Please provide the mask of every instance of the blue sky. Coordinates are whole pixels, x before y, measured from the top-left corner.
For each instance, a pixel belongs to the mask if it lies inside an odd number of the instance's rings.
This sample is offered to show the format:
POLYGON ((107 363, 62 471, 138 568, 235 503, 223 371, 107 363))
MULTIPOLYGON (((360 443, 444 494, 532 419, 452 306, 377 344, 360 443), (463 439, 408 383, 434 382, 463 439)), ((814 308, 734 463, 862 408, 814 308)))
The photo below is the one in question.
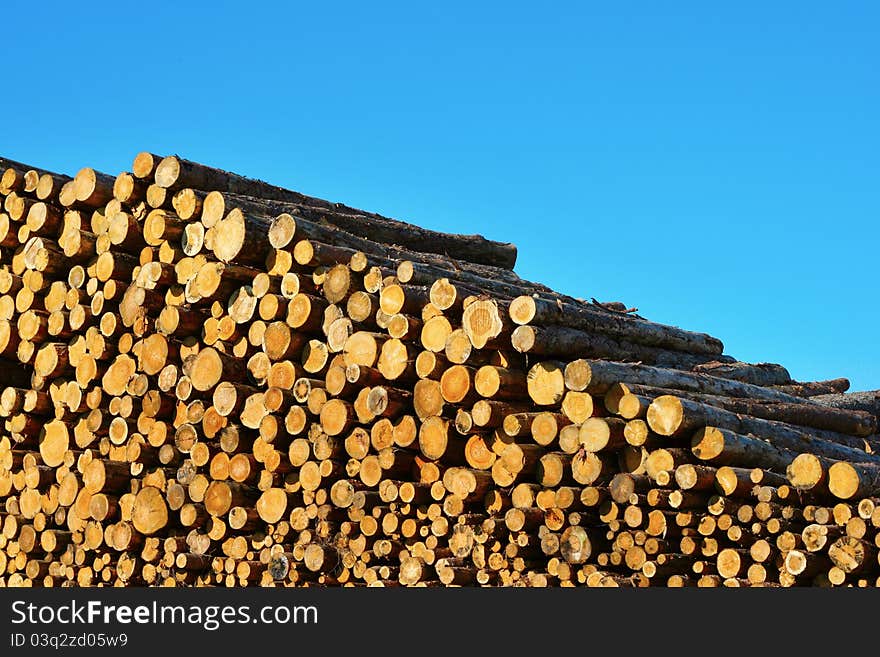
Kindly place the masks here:
POLYGON ((880 41, 876 36, 880 5, 870 2, 614 3, 318 3, 268 2, 88 3, 72 11, 70 4, 10 2, 4 3, 4 84, 0 154, 67 173, 87 164, 114 174, 129 168, 136 151, 171 152, 313 194, 446 231, 476 233, 519 245, 518 274, 576 296, 625 301, 653 320, 711 333, 723 339, 728 353, 744 360, 782 362, 798 380, 849 377, 853 390, 880 388, 880 312, 876 261, 880 242, 880 41))

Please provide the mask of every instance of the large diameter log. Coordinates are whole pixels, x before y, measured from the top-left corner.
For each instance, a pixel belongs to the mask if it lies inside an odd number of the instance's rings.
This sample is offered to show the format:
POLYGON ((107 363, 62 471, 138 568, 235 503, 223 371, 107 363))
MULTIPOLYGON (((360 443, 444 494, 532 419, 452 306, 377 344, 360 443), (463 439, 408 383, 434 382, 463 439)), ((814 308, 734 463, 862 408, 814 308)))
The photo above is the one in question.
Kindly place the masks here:
POLYGON ((270 488, 262 493, 256 504, 256 509, 261 519, 268 523, 273 524, 278 522, 282 517, 287 509, 288 501, 287 493, 283 489, 275 488, 270 488))
POLYGON ((145 151, 137 154, 133 161, 132 168, 132 172, 135 177, 142 180, 152 178, 155 172, 157 167, 163 158, 160 156, 145 151))
POLYGON ((863 540, 849 536, 842 536, 836 540, 828 550, 828 554, 834 564, 845 573, 857 573, 864 570, 872 564, 876 567, 876 548, 863 540))
POLYGON ((706 334, 693 332, 632 317, 627 314, 607 311, 595 306, 556 302, 524 295, 516 298, 509 305, 509 315, 515 324, 559 325, 603 333, 626 338, 634 342, 692 353, 720 354, 724 351, 722 341, 706 334))
MULTIPOLYGON (((420 451, 424 457, 430 460, 437 460, 442 458, 446 454, 449 443, 449 422, 441 417, 433 416, 424 420, 420 428, 418 438, 420 451)), ((463 450, 463 441, 457 441, 460 445, 463 450)))
POLYGON ((777 446, 798 452, 806 452, 832 459, 880 463, 880 455, 870 454, 856 446, 847 446, 851 443, 862 444, 862 440, 851 436, 818 430, 806 430, 779 422, 749 417, 672 395, 664 395, 654 400, 648 410, 647 421, 652 430, 663 436, 674 436, 689 435, 699 427, 713 426, 744 434, 751 434, 773 442, 777 446))
POLYGON ((579 442, 587 451, 594 452, 609 450, 616 450, 624 446, 626 442, 623 433, 625 422, 619 418, 600 418, 588 418, 579 428, 579 442))
POLYGON ((415 383, 413 390, 413 406, 416 414, 421 420, 434 415, 441 415, 444 407, 445 401, 442 395, 441 387, 439 382, 429 379, 422 379, 415 383))
POLYGON ((63 463, 69 446, 69 433, 68 428, 62 421, 54 420, 43 425, 40 431, 39 446, 39 453, 44 464, 50 467, 58 467, 63 463))
POLYGON ((522 371, 491 365, 485 365, 477 370, 474 377, 474 386, 477 392, 483 397, 501 400, 522 399, 527 395, 526 376, 522 371))
POLYGON ((774 389, 703 374, 636 364, 597 360, 581 359, 571 363, 566 367, 576 373, 581 387, 575 388, 569 385, 571 389, 587 390, 592 393, 604 393, 612 386, 618 383, 639 384, 661 388, 741 398, 798 404, 803 403, 803 399, 774 389))
POLYGON ((98 207, 104 205, 113 198, 113 187, 116 180, 111 176, 98 172, 91 168, 87 167, 80 170, 74 178, 74 192, 77 201, 91 207, 98 207))

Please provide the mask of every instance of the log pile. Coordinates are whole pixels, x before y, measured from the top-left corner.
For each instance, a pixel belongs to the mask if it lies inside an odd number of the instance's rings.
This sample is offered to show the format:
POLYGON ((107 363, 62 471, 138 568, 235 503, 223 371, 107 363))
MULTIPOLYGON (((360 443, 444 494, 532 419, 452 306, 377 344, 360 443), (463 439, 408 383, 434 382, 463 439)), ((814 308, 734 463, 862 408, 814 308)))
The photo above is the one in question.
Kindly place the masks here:
POLYGON ((70 177, 0 158, 0 502, 0 584, 7 586, 773 586, 873 586, 880 582, 880 403, 875 393, 846 394, 848 381, 796 382, 782 365, 737 362, 713 336, 650 322, 621 303, 571 298, 515 275, 516 247, 474 235, 443 234, 181 159, 140 152, 129 171, 113 177, 86 167, 70 177))

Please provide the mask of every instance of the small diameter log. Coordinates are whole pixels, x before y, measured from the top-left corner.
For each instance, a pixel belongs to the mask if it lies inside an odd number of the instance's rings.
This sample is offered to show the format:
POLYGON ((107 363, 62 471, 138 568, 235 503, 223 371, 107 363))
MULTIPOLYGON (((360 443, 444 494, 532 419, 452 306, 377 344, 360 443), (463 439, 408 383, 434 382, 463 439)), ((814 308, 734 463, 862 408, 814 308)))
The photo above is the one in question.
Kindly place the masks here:
POLYGON ((827 458, 880 463, 880 458, 848 443, 862 441, 855 437, 817 430, 807 431, 785 423, 748 417, 672 395, 664 395, 654 400, 648 410, 647 421, 652 430, 663 436, 690 435, 696 428, 709 425, 723 428, 746 435, 751 434, 770 440, 776 445, 786 449, 812 453, 827 458))
POLYGON ((491 365, 485 365, 477 370, 474 376, 474 388, 480 396, 491 399, 506 400, 524 398, 528 392, 526 374, 522 371, 491 365))
MULTIPOLYGON (((880 442, 874 435, 877 431, 877 417, 861 410, 842 409, 824 406, 805 400, 801 403, 769 402, 689 392, 676 393, 694 401, 711 405, 739 414, 806 427, 866 438, 867 442, 873 446, 880 446, 880 442)), ((632 391, 655 397, 668 393, 671 391, 647 386, 632 385, 632 391)), ((850 440, 851 445, 864 445, 866 441, 850 440)))
POLYGON ((408 391, 392 388, 385 386, 375 386, 370 391, 367 400, 367 406, 371 413, 376 417, 396 418, 404 414, 411 406, 412 395, 408 391))
MULTIPOLYGON (((419 253, 442 254, 464 261, 512 270, 516 257, 515 245, 490 241, 479 235, 459 235, 435 232, 373 213, 367 213, 338 204, 334 204, 231 174, 221 172, 208 175, 202 182, 210 180, 213 185, 209 188, 233 193, 274 199, 290 205, 277 205, 276 210, 290 212, 285 223, 293 226, 285 231, 278 230, 272 237, 275 248, 283 248, 298 228, 302 229, 312 223, 302 217, 307 216, 337 230, 341 239, 346 239, 353 244, 360 242, 355 236, 366 237, 370 242, 389 245, 394 244, 419 253)), ((172 177, 163 169, 161 179, 164 184, 172 177)), ((168 170, 173 170, 174 165, 168 164, 168 170)), ((157 170, 157 183, 161 172, 157 170)))
POLYGON ((633 383, 667 389, 688 391, 722 396, 799 404, 804 400, 773 388, 766 388, 746 383, 703 374, 637 364, 594 360, 581 359, 570 362, 566 369, 571 371, 569 389, 603 394, 612 386, 618 383, 633 383))
POLYGON ((792 382, 789 372, 783 366, 772 363, 759 363, 753 364, 738 362, 729 363, 714 361, 694 366, 693 371, 729 379, 741 381, 762 387, 784 385, 792 382))
POLYGON ((635 360, 654 365, 672 366, 682 369, 688 369, 696 364, 704 362, 706 357, 646 346, 625 340, 619 340, 603 335, 563 326, 527 326, 517 326, 511 336, 511 344, 517 352, 548 357, 558 357, 576 354, 583 357, 600 358, 608 358, 618 360, 635 360))
POLYGON ((823 381, 809 382, 795 382, 786 385, 774 386, 775 390, 797 397, 806 398, 822 395, 829 395, 843 393, 849 389, 850 383, 848 379, 844 378, 823 381))
POLYGON ((727 465, 743 467, 760 467, 783 472, 798 454, 776 446, 768 442, 752 437, 740 435, 728 430, 715 427, 703 427, 694 433, 691 443, 691 450, 698 459, 718 465, 727 465))
POLYGON ((686 331, 673 327, 657 324, 621 313, 612 312, 585 304, 566 303, 527 296, 519 296, 510 303, 509 312, 511 320, 518 325, 534 324, 543 326, 552 325, 565 326, 623 337, 637 343, 662 347, 689 353, 722 354, 723 348, 721 341, 705 334, 686 331))

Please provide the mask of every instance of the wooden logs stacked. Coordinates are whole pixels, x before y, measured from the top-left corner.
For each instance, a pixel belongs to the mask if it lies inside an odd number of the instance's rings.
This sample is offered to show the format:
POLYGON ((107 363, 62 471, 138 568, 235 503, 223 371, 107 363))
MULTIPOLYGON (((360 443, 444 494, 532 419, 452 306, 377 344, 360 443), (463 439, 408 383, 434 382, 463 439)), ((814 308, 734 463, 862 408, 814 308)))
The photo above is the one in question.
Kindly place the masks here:
POLYGON ((880 463, 876 396, 845 394, 847 381, 795 383, 781 365, 737 362, 714 337, 647 321, 619 303, 583 302, 515 275, 516 247, 475 236, 438 233, 181 159, 142 153, 115 179, 85 167, 72 178, 0 159, 0 417, 0 584, 8 586, 715 586, 874 585, 880 575, 880 463))

